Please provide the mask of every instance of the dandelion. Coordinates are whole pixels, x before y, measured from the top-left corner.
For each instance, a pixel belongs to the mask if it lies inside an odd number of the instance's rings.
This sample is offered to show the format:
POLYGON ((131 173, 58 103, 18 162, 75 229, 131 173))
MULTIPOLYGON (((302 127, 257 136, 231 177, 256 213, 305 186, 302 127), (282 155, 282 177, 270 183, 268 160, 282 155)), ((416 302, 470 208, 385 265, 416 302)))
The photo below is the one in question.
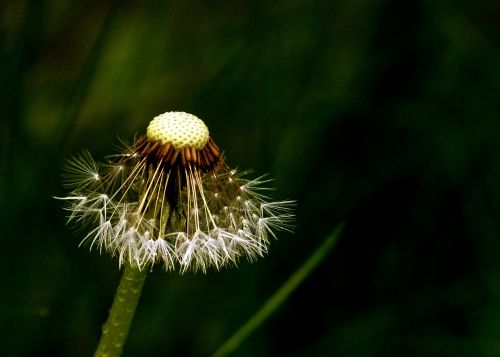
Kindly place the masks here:
POLYGON ((118 257, 119 266, 126 264, 141 270, 160 263, 168 270, 189 270, 206 272, 210 268, 219 269, 228 265, 235 265, 243 256, 251 261, 266 254, 270 240, 279 230, 289 230, 293 219, 293 201, 271 201, 266 194, 268 181, 264 176, 252 180, 246 178, 247 174, 231 168, 225 163, 221 152, 210 136, 207 126, 196 116, 182 112, 168 112, 154 118, 147 128, 146 134, 118 154, 109 157, 106 163, 97 164, 87 151, 69 160, 65 172, 65 187, 71 192, 67 197, 59 198, 67 202, 66 208, 69 212, 69 222, 78 222, 91 227, 81 243, 118 257))
POLYGON ((206 272, 210 268, 220 269, 228 265, 235 265, 243 257, 253 260, 266 254, 270 240, 280 230, 289 230, 293 219, 293 201, 272 201, 266 196, 268 180, 263 177, 251 180, 246 178, 246 173, 231 168, 226 164, 218 147, 210 137, 207 126, 196 116, 182 112, 168 112, 154 118, 147 128, 146 134, 130 145, 125 145, 121 153, 108 157, 106 163, 98 164, 87 151, 69 160, 64 175, 64 185, 70 192, 68 196, 59 198, 64 201, 69 212, 68 221, 91 227, 81 242, 118 257, 119 266, 124 266, 123 274, 94 356, 119 356, 122 352, 148 270, 158 263, 163 265, 166 270, 178 270, 182 273, 189 270, 206 272))

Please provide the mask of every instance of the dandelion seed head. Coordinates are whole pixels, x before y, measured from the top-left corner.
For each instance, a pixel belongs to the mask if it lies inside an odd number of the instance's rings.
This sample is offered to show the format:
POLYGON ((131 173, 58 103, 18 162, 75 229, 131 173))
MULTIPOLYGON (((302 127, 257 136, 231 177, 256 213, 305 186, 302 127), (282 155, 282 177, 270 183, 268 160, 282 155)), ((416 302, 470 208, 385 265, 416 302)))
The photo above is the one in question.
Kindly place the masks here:
POLYGON ((189 270, 206 272, 210 267, 218 270, 225 266, 237 264, 242 257, 253 261, 267 253, 270 237, 276 237, 276 232, 282 230, 289 231, 294 218, 293 211, 294 201, 272 201, 261 193, 269 181, 261 178, 250 180, 246 178, 246 173, 230 168, 224 161, 217 146, 209 136, 208 129, 202 121, 193 115, 182 112, 169 112, 153 118, 147 129, 147 133, 119 154, 111 156, 108 163, 97 164, 88 152, 69 160, 66 170, 66 180, 65 187, 71 190, 68 196, 60 198, 66 203, 70 221, 89 226, 89 231, 81 242, 101 251, 106 251, 118 258, 119 265, 129 264, 139 269, 150 268, 157 263, 163 265, 166 270, 177 270, 182 273, 189 270))
POLYGON ((194 115, 183 112, 167 112, 156 117, 152 120, 147 128, 147 138, 151 140, 158 140, 165 144, 170 143, 174 148, 178 150, 184 147, 189 146, 193 147, 198 150, 202 149, 207 143, 209 139, 209 132, 207 127, 203 121, 194 115))

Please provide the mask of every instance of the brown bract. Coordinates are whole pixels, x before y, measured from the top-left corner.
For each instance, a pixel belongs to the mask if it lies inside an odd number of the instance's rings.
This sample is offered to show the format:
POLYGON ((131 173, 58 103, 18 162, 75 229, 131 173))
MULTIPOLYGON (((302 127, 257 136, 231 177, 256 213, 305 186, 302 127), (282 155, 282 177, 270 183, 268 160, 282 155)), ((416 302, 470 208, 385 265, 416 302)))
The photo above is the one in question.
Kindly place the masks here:
POLYGON ((193 166, 198 169, 204 172, 211 170, 221 161, 221 154, 219 149, 212 139, 210 138, 205 146, 199 150, 191 146, 185 146, 177 149, 170 143, 163 143, 159 140, 151 140, 144 136, 135 143, 131 149, 141 157, 146 157, 149 163, 153 163, 157 165, 162 165, 166 169, 177 167, 193 166))

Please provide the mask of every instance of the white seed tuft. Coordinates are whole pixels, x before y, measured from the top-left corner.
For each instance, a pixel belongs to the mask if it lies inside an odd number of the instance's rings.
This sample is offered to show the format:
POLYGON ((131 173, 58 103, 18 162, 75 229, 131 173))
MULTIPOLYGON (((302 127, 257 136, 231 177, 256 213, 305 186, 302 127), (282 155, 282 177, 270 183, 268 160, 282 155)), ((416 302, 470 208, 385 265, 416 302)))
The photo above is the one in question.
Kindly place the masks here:
MULTIPOLYGON (((173 168, 151 160, 147 153, 135 152, 132 145, 119 155, 112 156, 109 163, 98 165, 87 152, 70 160, 66 168, 66 187, 70 189, 70 195, 61 199, 65 201, 70 221, 88 225, 91 229, 81 242, 118 257, 119 264, 129 264, 139 269, 149 268, 160 262, 167 269, 180 271, 218 269, 228 265, 236 265, 242 257, 252 261, 266 254, 270 238, 276 237, 276 231, 290 230, 294 217, 294 201, 272 201, 264 195, 268 181, 261 177, 251 180, 245 179, 245 172, 231 169, 221 160, 207 172, 190 165, 173 168)), ((208 130, 201 120, 190 114, 179 112, 169 112, 155 118, 150 124, 147 131, 148 139, 165 141, 178 148, 188 145, 197 149, 206 145, 209 139, 208 130)))

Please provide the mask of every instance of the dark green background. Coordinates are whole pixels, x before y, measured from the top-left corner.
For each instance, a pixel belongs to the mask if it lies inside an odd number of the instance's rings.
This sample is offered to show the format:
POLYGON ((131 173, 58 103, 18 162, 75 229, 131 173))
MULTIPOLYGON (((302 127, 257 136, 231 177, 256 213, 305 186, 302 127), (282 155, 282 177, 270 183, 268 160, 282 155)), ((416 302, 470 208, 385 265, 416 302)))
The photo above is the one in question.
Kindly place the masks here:
POLYGON ((296 232, 271 243, 269 256, 255 263, 242 262, 238 269, 181 276, 156 269, 148 278, 125 351, 127 356, 208 355, 246 321, 341 221, 347 222, 344 235, 326 260, 273 316, 238 349, 236 356, 500 356, 500 34, 498 1, 317 1, 296 0, 271 2, 126 1, 122 2, 40 1, 6 1, 1 4, 0 99, 0 318, 1 354, 8 356, 91 355, 119 279, 117 260, 77 246, 83 234, 65 226, 65 213, 52 197, 64 195, 59 178, 64 158, 88 148, 97 159, 114 152, 118 136, 133 140, 155 115, 172 110, 188 111, 204 119, 230 165, 253 169, 256 176, 268 172, 274 179, 275 199, 298 199, 296 232))

